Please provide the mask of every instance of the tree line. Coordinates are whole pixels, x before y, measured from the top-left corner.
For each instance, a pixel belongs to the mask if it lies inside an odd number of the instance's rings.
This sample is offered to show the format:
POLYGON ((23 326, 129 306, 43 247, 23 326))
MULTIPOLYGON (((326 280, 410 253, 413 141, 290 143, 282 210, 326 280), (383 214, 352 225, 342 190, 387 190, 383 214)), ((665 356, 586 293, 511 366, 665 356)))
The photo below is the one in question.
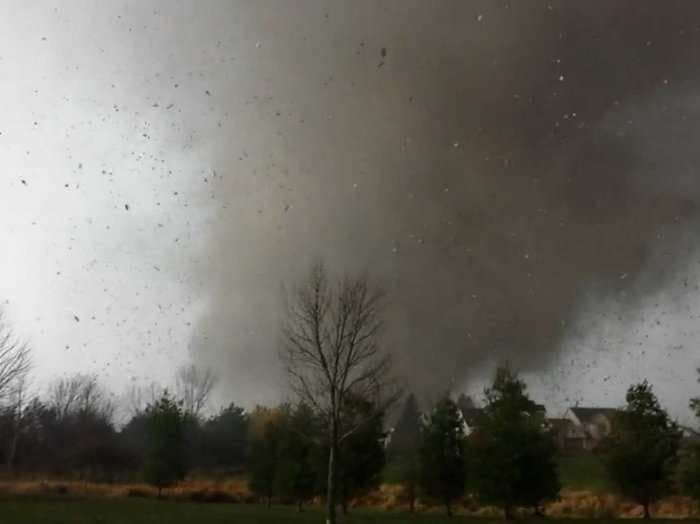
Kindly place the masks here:
MULTIPOLYGON (((205 416, 204 408, 215 381, 211 373, 189 366, 178 371, 173 388, 133 388, 129 396, 130 417, 119 428, 115 422, 115 403, 93 376, 78 375, 56 381, 43 397, 29 398, 26 378, 30 368, 30 351, 5 328, 0 329, 0 460, 10 475, 47 474, 97 481, 145 480, 161 491, 183 479, 188 472, 198 471, 213 475, 246 474, 250 488, 262 501, 293 504, 299 511, 315 496, 325 499, 327 522, 335 524, 337 506, 347 513, 350 501, 377 487, 387 466, 393 469, 413 511, 417 497, 442 504, 450 516, 457 501, 500 506, 506 519, 527 508, 540 515, 546 502, 555 499, 561 490, 554 439, 543 409, 530 398, 524 381, 507 365, 499 368, 484 395, 477 428, 466 435, 462 411, 448 393, 426 412, 419 410, 415 397, 408 395, 394 432, 388 430, 386 419, 404 396, 391 375, 391 363, 380 343, 384 297, 366 275, 332 278, 322 263, 317 263, 303 280, 285 293, 286 310, 282 326, 280 356, 289 377, 293 400, 273 408, 260 407, 247 411, 233 404, 205 416)), ((683 438, 681 430, 660 405, 649 383, 632 384, 600 451, 609 477, 619 491, 640 503, 649 518, 654 501, 670 493, 683 492, 700 500, 700 442, 683 438)), ((700 398, 690 404, 700 419, 700 398)))

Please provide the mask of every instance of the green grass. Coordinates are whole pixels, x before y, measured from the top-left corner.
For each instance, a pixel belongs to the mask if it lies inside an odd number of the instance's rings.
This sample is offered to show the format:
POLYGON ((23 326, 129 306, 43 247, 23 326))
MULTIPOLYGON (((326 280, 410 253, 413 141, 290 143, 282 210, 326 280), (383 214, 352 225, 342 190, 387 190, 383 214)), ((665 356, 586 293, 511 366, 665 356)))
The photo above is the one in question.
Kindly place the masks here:
MULTIPOLYGON (((584 454, 580 455, 561 457, 558 459, 560 479, 564 488, 575 490, 586 490, 597 492, 610 491, 611 487, 608 480, 600 457, 590 454, 584 454)), ((382 473, 382 482, 389 483, 399 483, 401 478, 398 466, 389 461, 382 473)))
MULTIPOLYGON (((215 504, 210 505, 147 499, 83 499, 66 496, 62 497, 32 497, 4 498, 0 500, 0 523, 5 524, 152 524, 156 523, 181 524, 189 523, 206 524, 287 524, 324 523, 323 513, 317 509, 309 509, 299 515, 292 506, 275 506, 268 508, 259 505, 215 504)), ((364 510, 355 510, 351 516, 339 522, 350 524, 394 523, 413 522, 424 524, 444 524, 458 522, 485 524, 497 521, 482 519, 471 519, 460 517, 449 518, 435 514, 423 514, 411 515, 406 513, 364 510)), ((546 519, 548 523, 566 522, 578 524, 603 524, 609 521, 580 519, 562 520, 546 519)), ((654 523, 672 522, 659 520, 654 523)), ((624 520, 628 524, 632 521, 624 520)))
POLYGON ((600 457, 590 454, 573 456, 559 458, 559 472, 562 485, 566 488, 577 490, 588 490, 596 492, 609 491, 611 487, 608 480, 600 457))
MULTIPOLYGON (((149 499, 83 499, 66 496, 65 497, 37 498, 33 497, 5 498, 0 501, 0 523, 5 524, 152 524, 158 523, 181 524, 232 524, 288 524, 323 523, 325 519, 321 509, 306 509, 301 515, 291 506, 274 506, 270 508, 258 505, 228 504, 200 504, 149 499)), ((348 518, 341 521, 348 524, 399 523, 409 521, 424 524, 440 524, 464 519, 448 519, 440 515, 409 515, 405 513, 364 510, 357 510, 348 518)))
MULTIPOLYGON (((67 496, 63 497, 32 497, 4 498, 0 500, 0 521, 4 524, 142 524, 166 523, 171 524, 224 524, 282 524, 324 523, 323 513, 315 508, 300 514, 296 513, 293 507, 274 506, 270 509, 263 506, 229 504, 211 505, 144 499, 83 499, 67 496)), ((393 523, 414 522, 422 524, 446 524, 450 522, 477 522, 481 524, 495 521, 455 517, 451 519, 440 515, 410 515, 406 513, 362 510, 356 510, 352 516, 340 522, 352 524, 393 523)), ((577 520, 574 524, 604 524, 604 520, 577 520)), ((547 519, 548 524, 558 521, 547 519)))

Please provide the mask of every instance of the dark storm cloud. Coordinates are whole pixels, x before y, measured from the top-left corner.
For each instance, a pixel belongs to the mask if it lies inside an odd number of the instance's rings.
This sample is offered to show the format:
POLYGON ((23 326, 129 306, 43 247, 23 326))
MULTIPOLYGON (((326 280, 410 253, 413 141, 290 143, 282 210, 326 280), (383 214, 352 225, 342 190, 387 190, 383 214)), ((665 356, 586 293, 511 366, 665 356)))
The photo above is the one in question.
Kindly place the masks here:
POLYGON ((321 255, 335 271, 369 269, 390 291, 386 345, 395 356, 396 371, 422 392, 461 378, 486 359, 509 359, 525 369, 545 365, 572 335, 571 325, 585 326, 576 309, 583 300, 613 298, 628 306, 665 285, 692 251, 700 193, 696 168, 700 159, 697 93, 700 8, 688 2, 629 2, 406 2, 282 3, 222 9, 218 16, 234 18, 243 29, 237 43, 240 76, 208 94, 219 112, 233 115, 230 130, 212 131, 213 192, 221 206, 209 237, 207 276, 210 303, 191 348, 199 360, 216 368, 231 392, 256 392, 261 401, 285 389, 276 360, 280 283, 299 278, 313 257, 321 255))

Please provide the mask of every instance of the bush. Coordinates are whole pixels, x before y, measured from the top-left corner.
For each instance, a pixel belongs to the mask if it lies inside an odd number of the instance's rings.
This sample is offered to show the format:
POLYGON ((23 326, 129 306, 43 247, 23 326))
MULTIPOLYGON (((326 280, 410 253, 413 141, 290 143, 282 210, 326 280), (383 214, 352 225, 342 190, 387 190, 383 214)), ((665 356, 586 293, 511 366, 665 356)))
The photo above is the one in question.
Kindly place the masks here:
POLYGON ((41 482, 38 487, 39 494, 56 495, 67 495, 69 492, 69 487, 64 484, 50 484, 46 482, 41 482))
POLYGON ((152 496, 152 492, 145 488, 141 487, 132 487, 127 490, 126 495, 128 497, 143 498, 147 498, 152 496))

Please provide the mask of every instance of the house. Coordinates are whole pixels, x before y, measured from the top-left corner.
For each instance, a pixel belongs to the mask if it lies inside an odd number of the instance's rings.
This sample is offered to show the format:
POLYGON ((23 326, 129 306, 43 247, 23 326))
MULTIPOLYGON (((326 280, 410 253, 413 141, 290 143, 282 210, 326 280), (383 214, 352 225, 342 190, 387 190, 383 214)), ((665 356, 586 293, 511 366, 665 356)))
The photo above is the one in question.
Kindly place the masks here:
POLYGON ((573 454, 581 452, 585 450, 586 440, 586 434, 583 428, 575 424, 572 420, 565 418, 548 418, 546 421, 547 428, 551 431, 556 447, 563 454, 573 454))
MULTIPOLYGON (((463 422, 465 435, 469 436, 481 426, 484 413, 483 408, 476 407, 475 403, 469 398, 461 394, 457 401, 457 403, 463 422)), ((545 406, 541 404, 535 404, 534 409, 534 416, 540 417, 544 421, 546 410, 545 406)))
POLYGON ((483 409, 475 407, 460 409, 460 413, 462 418, 464 430, 464 434, 467 436, 471 435, 480 425, 481 418, 483 417, 483 409))
POLYGON ((407 398, 402 408, 398 413, 398 417, 394 425, 387 432, 384 444, 385 449, 389 449, 392 452, 402 452, 406 449, 411 449, 419 446, 421 431, 425 424, 424 416, 419 409, 417 401, 414 395, 410 394, 407 398))
POLYGON ((577 428, 577 431, 582 431, 584 436, 583 446, 583 450, 588 451, 594 451, 600 444, 611 432, 613 427, 614 417, 617 412, 615 408, 587 407, 582 407, 576 406, 568 409, 563 417, 569 421, 577 428))
POLYGON ((480 420, 483 415, 483 408, 478 408, 471 398, 461 393, 456 402, 463 424, 464 434, 468 436, 474 432, 480 424, 480 420))

